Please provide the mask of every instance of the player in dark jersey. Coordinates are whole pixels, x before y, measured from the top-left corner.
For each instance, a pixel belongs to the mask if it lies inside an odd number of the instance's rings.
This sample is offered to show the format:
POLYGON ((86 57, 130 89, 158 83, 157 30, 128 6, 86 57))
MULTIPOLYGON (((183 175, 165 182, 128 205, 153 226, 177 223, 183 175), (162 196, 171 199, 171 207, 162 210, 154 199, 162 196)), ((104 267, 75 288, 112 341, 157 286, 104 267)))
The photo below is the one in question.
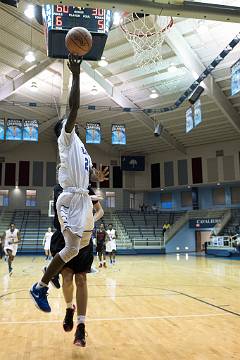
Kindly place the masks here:
POLYGON ((105 229, 104 223, 101 223, 99 228, 96 232, 96 239, 97 245, 96 250, 98 254, 99 260, 99 268, 104 267, 106 268, 107 267, 106 262, 106 243, 108 240, 108 235, 106 230, 105 229))
MULTIPOLYGON (((63 280, 62 288, 66 304, 66 313, 63 324, 64 331, 70 332, 73 328, 73 318, 75 310, 75 305, 73 305, 73 277, 75 274, 76 293, 77 315, 77 328, 75 333, 74 342, 75 345, 84 347, 86 345, 85 336, 85 321, 86 315, 88 294, 87 289, 87 279, 86 274, 90 272, 93 259, 93 246, 91 237, 92 229, 86 229, 83 235, 83 246, 76 257, 75 257, 67 263, 65 265, 61 272, 63 280)), ((51 252, 53 255, 61 250, 65 245, 64 238, 62 234, 56 211, 56 202, 58 197, 62 191, 61 185, 56 185, 54 189, 54 213, 55 211, 54 224, 56 230, 51 239, 51 252)), ((95 211, 94 220, 96 221, 103 216, 103 210, 98 200, 93 200, 95 194, 91 187, 88 187, 89 193, 92 198, 93 206, 95 211)))

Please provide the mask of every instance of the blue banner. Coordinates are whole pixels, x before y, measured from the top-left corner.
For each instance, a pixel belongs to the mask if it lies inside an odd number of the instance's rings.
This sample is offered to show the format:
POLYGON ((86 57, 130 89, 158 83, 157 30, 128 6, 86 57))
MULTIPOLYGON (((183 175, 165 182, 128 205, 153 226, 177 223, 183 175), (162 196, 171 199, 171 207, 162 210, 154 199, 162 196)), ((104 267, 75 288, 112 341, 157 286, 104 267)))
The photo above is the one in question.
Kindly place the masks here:
POLYGON ((201 106, 201 102, 199 98, 194 105, 194 127, 198 126, 202 121, 201 106))
POLYGON ((125 125, 112 124, 112 144, 117 145, 126 145, 126 138, 125 125))
POLYGON ((33 120, 29 121, 30 120, 24 120, 23 125, 23 140, 28 141, 33 141, 37 142, 38 140, 38 124, 37 120, 33 120))
POLYGON ((5 127, 5 123, 4 119, 0 119, 0 140, 4 140, 4 133, 5 127))
POLYGON ((91 144, 100 144, 101 142, 101 130, 100 123, 86 123, 86 143, 91 144))
POLYGON ((145 157, 143 156, 122 156, 121 159, 121 169, 127 171, 144 171, 145 169, 145 157))
POLYGON ((193 112, 191 107, 187 109, 186 114, 186 133, 190 132, 193 128, 193 112))
POLYGON ((16 119, 9 119, 7 120, 6 131, 6 140, 22 140, 23 133, 22 128, 22 120, 16 119))
POLYGON ((238 94, 236 93, 240 92, 240 59, 232 66, 231 71, 231 94, 232 96, 238 94))

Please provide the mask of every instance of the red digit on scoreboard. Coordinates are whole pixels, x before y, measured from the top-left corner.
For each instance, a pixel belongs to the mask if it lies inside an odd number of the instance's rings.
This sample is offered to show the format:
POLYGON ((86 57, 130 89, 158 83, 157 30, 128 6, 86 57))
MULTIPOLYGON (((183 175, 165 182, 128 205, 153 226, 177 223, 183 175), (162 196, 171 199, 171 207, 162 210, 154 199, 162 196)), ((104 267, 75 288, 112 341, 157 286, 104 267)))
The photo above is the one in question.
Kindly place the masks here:
POLYGON ((61 27, 63 25, 62 21, 62 17, 60 16, 56 16, 56 25, 57 27, 61 27))
POLYGON ((105 20, 102 19, 98 20, 98 28, 99 30, 103 30, 104 28, 104 21, 105 20))
POLYGON ((104 16, 104 9, 100 9, 96 8, 94 10, 93 8, 92 15, 95 16, 104 16))
POLYGON ((68 13, 68 6, 64 5, 56 5, 56 12, 63 13, 68 13))

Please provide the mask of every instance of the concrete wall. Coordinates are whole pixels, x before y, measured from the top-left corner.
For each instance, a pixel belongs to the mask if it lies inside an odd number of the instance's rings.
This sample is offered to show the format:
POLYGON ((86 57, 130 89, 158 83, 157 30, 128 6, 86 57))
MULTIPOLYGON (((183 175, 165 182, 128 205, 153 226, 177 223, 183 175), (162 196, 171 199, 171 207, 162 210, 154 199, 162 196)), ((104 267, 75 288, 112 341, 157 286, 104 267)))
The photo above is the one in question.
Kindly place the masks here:
MULTIPOLYGON (((173 209, 182 210, 180 190, 187 190, 187 186, 178 186, 177 182, 178 178, 177 173, 177 160, 183 159, 187 159, 188 163, 189 185, 192 181, 191 176, 191 158, 201 156, 203 160, 203 181, 210 186, 199 188, 199 194, 200 204, 202 208, 210 208, 215 207, 212 203, 211 189, 217 184, 208 183, 206 165, 207 158, 214 158, 216 155, 216 150, 223 150, 225 156, 234 156, 234 162, 235 183, 240 180, 239 158, 240 146, 240 142, 232 142, 218 143, 209 145, 189 148, 186 155, 182 155, 176 151, 172 151, 150 154, 145 157, 145 172, 123 172, 123 189, 112 189, 112 177, 110 177, 110 189, 101 189, 104 191, 116 191, 116 206, 118 209, 129 208, 129 199, 130 193, 135 193, 136 209, 141 201, 150 205, 154 203, 160 206, 161 189, 151 189, 151 163, 161 162, 161 183, 164 188, 164 174, 163 169, 164 165, 164 161, 174 161, 174 187, 166 188, 163 191, 171 191, 173 196, 173 209)), ((4 156, 6 162, 16 162, 17 166, 16 172, 18 175, 18 160, 27 160, 31 162, 36 160, 44 162, 44 182, 46 178, 46 162, 52 162, 57 161, 57 147, 55 142, 43 143, 25 143, 12 148, 8 152, 0 153, 0 156, 4 156)), ((87 149, 92 157, 93 162, 98 164, 108 165, 113 161, 120 166, 120 155, 106 151, 100 146, 88 145, 87 149)), ((44 187, 33 187, 31 183, 27 189, 37 189, 37 205, 45 212, 48 207, 48 202, 51 197, 52 189, 44 185, 44 187)), ((26 188, 21 189, 22 194, 17 196, 13 188, 1 186, 1 189, 10 189, 10 208, 24 208, 25 198, 24 192, 26 188)), ((240 205, 231 205, 231 182, 226 183, 225 199, 225 207, 236 206, 240 205)), ((223 161, 223 157, 217 157, 219 178, 218 181, 224 184, 223 161)), ((30 179, 32 171, 32 163, 31 163, 30 172, 30 179)), ((3 172, 2 178, 5 177, 3 172)), ((186 210, 191 208, 183 208, 186 210)))

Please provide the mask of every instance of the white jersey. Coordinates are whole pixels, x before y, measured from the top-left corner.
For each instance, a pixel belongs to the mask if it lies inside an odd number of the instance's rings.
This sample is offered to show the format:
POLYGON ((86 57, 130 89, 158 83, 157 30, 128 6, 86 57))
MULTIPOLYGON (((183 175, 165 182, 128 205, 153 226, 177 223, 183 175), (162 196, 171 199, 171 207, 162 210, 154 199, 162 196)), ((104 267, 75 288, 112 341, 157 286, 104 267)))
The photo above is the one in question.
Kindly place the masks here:
POLYGON ((9 246, 7 245, 11 245, 18 242, 18 236, 17 238, 18 229, 15 229, 12 233, 10 229, 6 231, 5 242, 4 247, 9 246))
POLYGON ((116 239, 116 230, 114 229, 110 230, 109 228, 107 231, 107 232, 110 240, 115 239, 116 239))
POLYGON ((108 228, 107 232, 109 239, 109 240, 106 245, 106 251, 108 252, 112 252, 114 249, 116 252, 116 230, 114 229, 111 230, 109 229, 108 228))
POLYGON ((50 250, 51 236, 52 238, 53 232, 46 232, 44 238, 43 243, 44 241, 44 250, 50 250))
POLYGON ((4 246, 4 250, 7 255, 7 250, 11 250, 12 251, 12 255, 15 256, 17 252, 18 244, 17 246, 18 239, 18 235, 17 237, 18 231, 18 229, 15 229, 12 233, 10 229, 6 231, 5 241, 4 246))
POLYGON ((75 128, 71 133, 66 133, 65 128, 66 121, 65 121, 62 128, 61 133, 58 139, 58 144, 60 159, 61 162, 58 176, 59 182, 64 191, 59 195, 56 206, 59 220, 62 232, 67 228, 80 237, 82 237, 87 221, 91 231, 93 228, 93 207, 91 199, 88 193, 89 179, 89 175, 92 164, 91 159, 86 150, 84 145, 75 132, 75 128))
POLYGON ((66 133, 65 128, 66 122, 65 120, 58 140, 58 144, 60 160, 61 161, 60 165, 58 179, 59 177, 59 183, 63 189, 70 188, 74 187, 74 188, 87 190, 89 183, 89 172, 92 166, 92 162, 90 157, 87 152, 84 145, 73 129, 71 133, 66 133))

